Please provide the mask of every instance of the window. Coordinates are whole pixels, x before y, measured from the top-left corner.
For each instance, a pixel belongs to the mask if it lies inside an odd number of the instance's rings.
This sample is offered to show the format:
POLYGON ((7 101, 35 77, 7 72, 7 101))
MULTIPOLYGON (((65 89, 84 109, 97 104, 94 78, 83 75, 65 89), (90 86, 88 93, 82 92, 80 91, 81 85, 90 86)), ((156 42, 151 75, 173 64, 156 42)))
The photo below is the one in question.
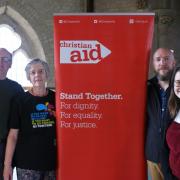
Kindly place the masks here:
POLYGON ((29 60, 28 60, 29 58, 27 54, 21 47, 21 43, 22 43, 20 35, 15 32, 11 26, 5 24, 1 24, 0 27, 0 47, 2 47, 8 49, 9 52, 13 53, 13 61, 11 69, 8 72, 7 77, 16 81, 22 85, 23 87, 27 87, 31 86, 30 82, 28 81, 26 77, 25 70, 24 70, 29 60))

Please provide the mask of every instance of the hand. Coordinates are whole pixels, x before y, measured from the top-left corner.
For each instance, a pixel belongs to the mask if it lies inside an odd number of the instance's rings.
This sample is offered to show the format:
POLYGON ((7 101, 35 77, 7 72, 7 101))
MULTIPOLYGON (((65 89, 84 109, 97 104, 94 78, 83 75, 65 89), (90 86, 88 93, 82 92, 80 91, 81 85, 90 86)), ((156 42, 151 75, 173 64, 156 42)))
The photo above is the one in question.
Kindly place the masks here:
POLYGON ((8 165, 4 165, 4 169, 3 174, 4 180, 12 180, 13 178, 13 170, 12 166, 8 165))

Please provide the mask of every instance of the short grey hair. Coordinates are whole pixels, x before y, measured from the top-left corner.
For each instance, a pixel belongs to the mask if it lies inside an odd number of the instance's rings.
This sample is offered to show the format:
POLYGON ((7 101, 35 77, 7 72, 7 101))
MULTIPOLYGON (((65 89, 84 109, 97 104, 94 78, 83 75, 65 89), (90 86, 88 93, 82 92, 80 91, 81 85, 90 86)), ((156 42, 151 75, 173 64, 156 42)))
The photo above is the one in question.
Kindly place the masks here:
POLYGON ((7 49, 3 48, 0 48, 0 53, 2 51, 6 52, 9 56, 9 60, 12 61, 12 53, 10 53, 7 49))
POLYGON ((25 68, 26 74, 27 79, 30 80, 30 69, 32 65, 36 64, 40 64, 44 67, 46 74, 47 80, 49 77, 50 73, 50 69, 48 63, 47 63, 44 61, 40 59, 36 58, 34 59, 33 59, 27 64, 25 68))

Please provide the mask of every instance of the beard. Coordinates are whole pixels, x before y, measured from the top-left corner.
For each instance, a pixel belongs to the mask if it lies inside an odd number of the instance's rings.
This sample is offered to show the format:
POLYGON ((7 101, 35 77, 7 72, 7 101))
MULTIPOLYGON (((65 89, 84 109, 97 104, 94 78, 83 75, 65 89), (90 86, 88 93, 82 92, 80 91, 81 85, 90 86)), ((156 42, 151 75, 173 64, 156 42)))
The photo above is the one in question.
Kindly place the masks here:
POLYGON ((172 70, 168 71, 168 72, 164 74, 160 74, 159 72, 155 72, 156 76, 157 76, 158 80, 163 81, 169 81, 171 77, 172 73, 172 70))

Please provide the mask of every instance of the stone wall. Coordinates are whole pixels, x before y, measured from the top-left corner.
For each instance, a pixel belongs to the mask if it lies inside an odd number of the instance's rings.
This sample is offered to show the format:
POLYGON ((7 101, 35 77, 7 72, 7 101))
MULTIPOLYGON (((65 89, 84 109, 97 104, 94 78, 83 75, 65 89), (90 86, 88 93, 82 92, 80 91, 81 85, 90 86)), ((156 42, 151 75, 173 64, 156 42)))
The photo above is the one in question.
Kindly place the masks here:
POLYGON ((81 0, 7 0, 9 1, 4 0, 0 0, 0 24, 4 23, 12 26, 17 33, 21 35, 23 42, 23 47, 27 52, 31 59, 38 56, 44 59, 49 63, 51 70, 51 75, 50 79, 49 86, 54 87, 54 58, 53 53, 54 55, 53 44, 53 13, 74 12, 84 12, 85 8, 85 2, 81 0), (5 6, 7 8, 4 13, 5 6), (39 43, 39 46, 36 44, 39 43))
MULTIPOLYGON (((91 6, 91 11, 96 12, 155 12, 156 16, 156 20, 154 32, 154 36, 153 45, 152 49, 154 50, 158 47, 167 47, 175 50, 175 56, 178 61, 180 60, 180 12, 179 14, 180 6, 180 0, 114 0, 110 1, 104 0, 0 0, 0 24, 6 23, 13 27, 21 36, 23 41, 23 47, 28 53, 31 58, 38 56, 45 59, 50 65, 51 71, 50 86, 54 87, 54 77, 53 72, 54 67, 54 63, 53 36, 53 13, 59 13, 70 12, 72 13, 87 12, 88 8, 88 5, 91 6)), ((152 74, 150 67, 150 75, 152 74)))

